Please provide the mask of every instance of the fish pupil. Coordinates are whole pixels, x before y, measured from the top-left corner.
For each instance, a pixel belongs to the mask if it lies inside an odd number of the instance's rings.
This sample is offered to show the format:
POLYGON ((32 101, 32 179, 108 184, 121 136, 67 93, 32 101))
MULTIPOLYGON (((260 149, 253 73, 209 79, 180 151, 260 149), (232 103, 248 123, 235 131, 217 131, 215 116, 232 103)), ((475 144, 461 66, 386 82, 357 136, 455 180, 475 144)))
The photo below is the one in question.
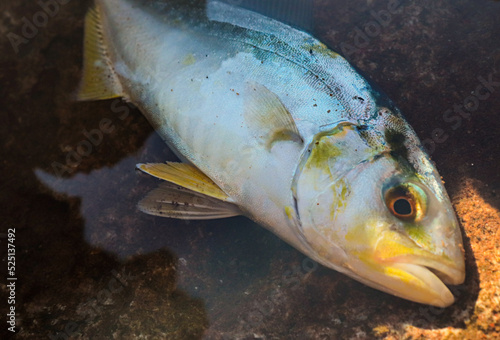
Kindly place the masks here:
POLYGON ((399 198, 394 202, 393 207, 395 213, 399 215, 406 216, 411 215, 412 211, 412 207, 410 203, 407 199, 401 198, 399 198))

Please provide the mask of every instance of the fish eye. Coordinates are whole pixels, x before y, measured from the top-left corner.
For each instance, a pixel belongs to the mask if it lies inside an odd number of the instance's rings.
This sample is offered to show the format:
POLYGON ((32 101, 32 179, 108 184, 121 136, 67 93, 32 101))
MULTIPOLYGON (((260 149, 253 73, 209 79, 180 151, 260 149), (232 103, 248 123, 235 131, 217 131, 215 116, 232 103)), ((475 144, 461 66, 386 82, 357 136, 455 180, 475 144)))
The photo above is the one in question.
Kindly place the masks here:
POLYGON ((397 185, 387 190, 385 194, 385 203, 389 211, 396 217, 404 221, 420 221, 425 215, 427 207, 427 201, 425 193, 420 187, 412 183, 406 183, 397 185))

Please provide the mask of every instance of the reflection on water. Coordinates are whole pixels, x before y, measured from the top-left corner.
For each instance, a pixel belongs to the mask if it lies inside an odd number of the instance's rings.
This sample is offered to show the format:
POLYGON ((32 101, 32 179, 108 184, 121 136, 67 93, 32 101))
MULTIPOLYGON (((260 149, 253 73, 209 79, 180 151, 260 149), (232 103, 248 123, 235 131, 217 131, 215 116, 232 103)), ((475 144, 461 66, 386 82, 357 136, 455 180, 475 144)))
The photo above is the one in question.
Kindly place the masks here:
MULTIPOLYGON (((76 146, 82 138, 82 130, 95 128, 103 117, 113 117, 108 101, 97 103, 72 103, 69 95, 80 77, 82 29, 82 19, 89 3, 69 2, 41 31, 15 54, 2 33, 0 61, 0 116, 4 124, 0 126, 2 161, 0 190, 2 229, 16 227, 17 235, 19 288, 17 298, 18 326, 25 338, 69 335, 78 332, 85 338, 131 338, 146 335, 172 339, 323 338, 379 337, 404 334, 407 324, 426 329, 449 327, 464 328, 464 320, 471 319, 479 288, 472 252, 468 244, 468 276, 466 284, 456 289, 459 302, 449 309, 439 310, 411 303, 368 288, 335 272, 316 265, 267 231, 242 217, 223 220, 191 222, 164 219, 143 214, 136 209, 136 203, 159 182, 135 172, 135 163, 175 160, 155 133, 146 139, 148 125, 136 110, 70 174, 57 179, 51 165, 55 161, 64 162, 67 145, 76 146)), ((500 57, 498 4, 490 1, 480 7, 472 0, 401 2, 402 10, 389 18, 376 34, 367 35, 367 24, 378 21, 374 14, 387 10, 387 2, 357 0, 352 2, 319 0, 315 2, 316 35, 340 52, 344 48, 349 60, 378 83, 401 108, 421 138, 435 138, 436 129, 441 129, 449 136, 445 142, 436 143, 433 155, 452 198, 459 192, 463 178, 475 178, 482 183, 487 203, 498 209, 499 176, 498 171, 498 118, 495 113, 500 105, 498 88, 455 130, 442 113, 468 97, 478 83, 477 76, 492 74, 497 80, 500 57)), ((7 0, 0 24, 3 32, 20 32, 23 16, 30 18, 41 9, 35 2, 7 0)))

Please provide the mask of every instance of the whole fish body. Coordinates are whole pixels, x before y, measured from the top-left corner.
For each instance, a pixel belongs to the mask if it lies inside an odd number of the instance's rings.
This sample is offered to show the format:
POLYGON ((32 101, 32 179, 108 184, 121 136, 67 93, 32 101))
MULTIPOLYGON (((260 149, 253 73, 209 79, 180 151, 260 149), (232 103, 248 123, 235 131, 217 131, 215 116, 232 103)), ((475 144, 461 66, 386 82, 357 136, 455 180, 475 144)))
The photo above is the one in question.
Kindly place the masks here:
POLYGON ((219 2, 185 1, 96 0, 86 19, 84 74, 78 97, 81 101, 122 97, 138 106, 164 140, 184 163, 139 164, 137 168, 166 181, 139 203, 140 209, 154 215, 190 219, 222 218, 241 214, 251 218, 321 264, 344 273, 370 286, 413 301, 443 307, 453 303, 454 298, 445 284, 461 284, 465 275, 461 235, 456 218, 437 171, 424 151, 415 133, 391 101, 376 91, 340 56, 308 34, 256 13, 219 2))

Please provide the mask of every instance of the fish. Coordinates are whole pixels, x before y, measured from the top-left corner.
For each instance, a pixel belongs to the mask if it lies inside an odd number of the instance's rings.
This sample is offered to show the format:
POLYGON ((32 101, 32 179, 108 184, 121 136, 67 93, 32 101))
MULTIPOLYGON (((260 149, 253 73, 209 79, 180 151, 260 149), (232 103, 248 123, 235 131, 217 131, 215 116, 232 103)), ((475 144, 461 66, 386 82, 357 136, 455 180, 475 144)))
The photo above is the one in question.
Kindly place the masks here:
POLYGON ((95 0, 85 19, 83 75, 76 99, 83 101, 122 98, 139 108, 160 136, 179 158, 180 162, 136 164, 138 170, 162 180, 137 206, 147 214, 171 218, 199 220, 246 216, 275 234, 313 260, 378 290, 418 303, 441 307, 452 305, 455 299, 448 286, 462 284, 465 277, 463 241, 456 216, 440 176, 414 131, 395 104, 357 72, 345 59, 308 33, 253 11, 219 1, 181 0, 95 0))

